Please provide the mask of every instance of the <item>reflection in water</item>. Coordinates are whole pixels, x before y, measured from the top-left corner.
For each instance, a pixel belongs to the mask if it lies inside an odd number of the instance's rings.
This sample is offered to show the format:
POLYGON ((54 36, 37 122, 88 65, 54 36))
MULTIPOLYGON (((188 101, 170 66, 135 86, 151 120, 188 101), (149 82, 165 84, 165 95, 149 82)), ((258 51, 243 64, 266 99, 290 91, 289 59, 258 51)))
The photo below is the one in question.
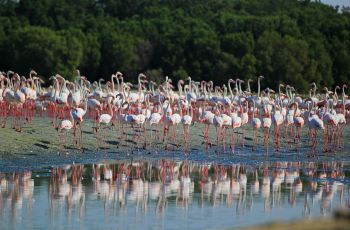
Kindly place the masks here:
MULTIPOLYGON (((163 221, 178 222, 191 216, 195 218, 201 215, 202 221, 216 225, 212 218, 216 215, 223 215, 228 212, 237 216, 249 218, 249 213, 255 212, 260 214, 254 216, 255 222, 268 221, 279 218, 271 214, 276 210, 288 209, 285 215, 293 215, 298 218, 302 211, 303 216, 327 215, 331 213, 334 208, 341 206, 350 206, 349 199, 349 178, 345 176, 349 169, 349 165, 341 162, 308 163, 292 162, 277 162, 269 164, 251 165, 236 164, 228 166, 214 163, 202 164, 186 161, 160 160, 158 161, 120 161, 116 163, 110 163, 87 165, 76 165, 54 168, 50 171, 50 177, 36 173, 40 177, 33 176, 31 172, 4 174, 0 174, 0 229, 25 223, 35 227, 42 222, 43 226, 59 226, 64 223, 81 225, 85 221, 87 226, 92 226, 102 219, 106 221, 100 224, 114 223, 113 219, 123 218, 123 226, 131 227, 133 222, 141 221, 137 228, 150 226, 163 221), (132 215, 139 217, 133 220, 132 215), (197 212, 191 212, 195 207, 197 212), (209 210, 215 210, 214 214, 209 210), (146 219, 152 220, 147 223, 146 219)), ((239 223, 229 218, 222 226, 245 225, 249 223, 239 223)))

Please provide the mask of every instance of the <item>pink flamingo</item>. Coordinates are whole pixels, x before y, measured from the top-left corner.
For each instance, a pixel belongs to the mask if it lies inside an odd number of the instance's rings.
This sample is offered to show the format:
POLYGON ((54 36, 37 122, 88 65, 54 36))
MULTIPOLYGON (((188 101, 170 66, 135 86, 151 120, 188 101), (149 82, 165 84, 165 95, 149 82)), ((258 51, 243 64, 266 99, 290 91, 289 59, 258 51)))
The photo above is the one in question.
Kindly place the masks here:
POLYGON ((190 133, 189 128, 192 123, 193 113, 193 109, 191 105, 188 107, 187 114, 183 116, 182 117, 181 121, 183 125, 183 132, 184 136, 185 148, 189 149, 190 137, 190 133))
MULTIPOLYGON (((262 120, 262 125, 264 129, 264 142, 265 146, 269 147, 268 146, 269 142, 270 130, 272 122, 271 115, 271 113, 265 109, 266 118, 265 116, 262 120)), ((266 108, 266 105, 264 105, 264 108, 266 108)))
POLYGON ((282 114, 281 114, 280 110, 276 110, 277 105, 274 105, 273 110, 274 108, 274 112, 272 117, 272 121, 274 125, 274 129, 275 133, 274 137, 275 141, 276 149, 278 151, 280 147, 281 143, 280 141, 281 139, 281 127, 283 124, 284 119, 282 114))
POLYGON ((224 124, 224 120, 223 119, 220 115, 220 110, 219 112, 218 106, 215 111, 215 114, 213 120, 213 125, 215 126, 216 130, 216 141, 217 147, 216 152, 218 152, 219 144, 220 130, 220 128, 222 133, 222 128, 224 124))
POLYGON ((232 130, 231 139, 231 150, 233 154, 234 152, 234 131, 237 127, 238 128, 242 126, 242 118, 237 115, 237 113, 232 113, 230 114, 231 116, 231 120, 232 118, 231 125, 232 130))
MULTIPOLYGON (((323 121, 315 114, 311 116, 310 117, 311 111, 309 111, 308 118, 308 125, 310 130, 312 141, 312 149, 314 153, 317 147, 318 140, 317 139, 317 131, 319 130, 323 130, 325 129, 323 121)), ((309 103, 308 106, 309 108, 309 103)))
POLYGON ((76 139, 76 144, 77 142, 78 147, 81 147, 82 135, 82 128, 83 118, 85 115, 87 111, 87 101, 85 101, 84 104, 84 109, 80 108, 76 108, 71 111, 73 117, 76 124, 78 124, 76 125, 74 125, 74 137, 78 137, 76 139), (76 133, 77 125, 79 133, 78 134, 76 133))
POLYGON ((214 121, 215 114, 208 110, 204 110, 207 108, 204 106, 202 113, 199 119, 200 122, 205 124, 205 127, 203 135, 205 143, 206 143, 206 148, 207 150, 209 145, 210 146, 212 145, 210 141, 209 135, 209 131, 210 125, 213 125, 214 121))
POLYGON ((67 147, 68 139, 68 131, 72 129, 74 123, 74 119, 73 118, 72 113, 68 113, 70 114, 70 118, 69 120, 67 119, 62 120, 59 125, 56 129, 60 134, 60 147, 62 144, 62 134, 64 130, 66 134, 66 146, 64 147, 67 147))
POLYGON ((108 108, 108 113, 106 113, 98 115, 97 123, 97 127, 98 139, 98 149, 100 146, 100 129, 102 125, 106 127, 103 128, 103 135, 104 147, 106 150, 106 132, 105 130, 110 123, 111 123, 113 115, 113 109, 111 104, 109 103, 107 104, 108 108))
POLYGON ((295 106, 294 110, 293 119, 294 120, 293 125, 295 126, 296 130, 296 136, 297 144, 300 144, 301 140, 301 129, 303 128, 304 124, 304 118, 300 117, 302 116, 297 116, 298 105, 299 104, 295 102, 291 104, 291 106, 295 106))
POLYGON ((245 106, 245 110, 241 104, 240 106, 240 110, 241 116, 242 122, 241 120, 242 134, 242 147, 244 147, 245 133, 245 129, 246 123, 247 125, 249 121, 248 108, 248 102, 247 100, 244 102, 245 106))
POLYGON ((13 78, 17 80, 14 91, 14 97, 16 106, 15 107, 15 115, 16 119, 15 126, 16 131, 21 132, 21 120, 23 105, 24 104, 26 100, 25 95, 20 89, 20 78, 18 74, 14 74, 13 78), (16 126, 17 124, 17 128, 16 126))
POLYGON ((261 120, 259 118, 255 117, 255 101, 253 100, 252 99, 253 103, 253 111, 251 124, 254 131, 253 152, 256 148, 257 140, 257 131, 260 129, 261 125, 261 120))

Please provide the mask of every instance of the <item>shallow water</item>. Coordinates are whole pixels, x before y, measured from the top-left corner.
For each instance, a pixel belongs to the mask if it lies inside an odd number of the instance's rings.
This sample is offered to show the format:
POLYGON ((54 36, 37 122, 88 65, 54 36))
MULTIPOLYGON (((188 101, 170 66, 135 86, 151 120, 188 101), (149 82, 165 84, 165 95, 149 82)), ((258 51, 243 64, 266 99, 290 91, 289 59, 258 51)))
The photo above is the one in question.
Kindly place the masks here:
POLYGON ((288 221, 288 220, 331 215, 333 210, 339 207, 350 206, 349 194, 350 190, 350 162, 333 161, 321 162, 291 162, 277 161, 269 163, 221 165, 215 162, 204 163, 165 159, 161 160, 123 160, 83 165, 70 165, 53 168, 44 168, 34 172, 0 173, 0 229, 24 228, 29 229, 148 229, 211 229, 248 226, 275 221, 288 221))

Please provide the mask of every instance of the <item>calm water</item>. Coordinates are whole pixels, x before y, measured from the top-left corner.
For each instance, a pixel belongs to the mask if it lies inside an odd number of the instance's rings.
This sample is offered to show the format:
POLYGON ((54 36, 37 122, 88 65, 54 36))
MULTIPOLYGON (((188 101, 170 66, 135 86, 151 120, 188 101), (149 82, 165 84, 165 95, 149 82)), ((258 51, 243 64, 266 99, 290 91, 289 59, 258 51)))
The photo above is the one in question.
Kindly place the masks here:
POLYGON ((344 206, 349 206, 350 162, 320 162, 316 163, 284 162, 265 163, 257 165, 219 165, 212 163, 201 164, 187 161, 159 160, 157 161, 126 161, 89 165, 73 165, 56 168, 44 169, 38 172, 4 173, 0 174, 0 229, 45 229, 49 228, 64 229, 206 229, 249 226, 276 220, 288 220, 331 215, 333 209, 344 206))

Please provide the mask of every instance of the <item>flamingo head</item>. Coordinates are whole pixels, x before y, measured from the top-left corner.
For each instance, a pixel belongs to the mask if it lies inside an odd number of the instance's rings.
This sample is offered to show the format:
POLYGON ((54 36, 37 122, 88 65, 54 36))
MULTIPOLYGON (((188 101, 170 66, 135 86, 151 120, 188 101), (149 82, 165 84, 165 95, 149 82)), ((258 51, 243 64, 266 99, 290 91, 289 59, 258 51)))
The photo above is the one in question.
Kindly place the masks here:
POLYGON ((37 73, 35 70, 31 70, 30 72, 30 76, 35 75, 36 77, 37 73))

